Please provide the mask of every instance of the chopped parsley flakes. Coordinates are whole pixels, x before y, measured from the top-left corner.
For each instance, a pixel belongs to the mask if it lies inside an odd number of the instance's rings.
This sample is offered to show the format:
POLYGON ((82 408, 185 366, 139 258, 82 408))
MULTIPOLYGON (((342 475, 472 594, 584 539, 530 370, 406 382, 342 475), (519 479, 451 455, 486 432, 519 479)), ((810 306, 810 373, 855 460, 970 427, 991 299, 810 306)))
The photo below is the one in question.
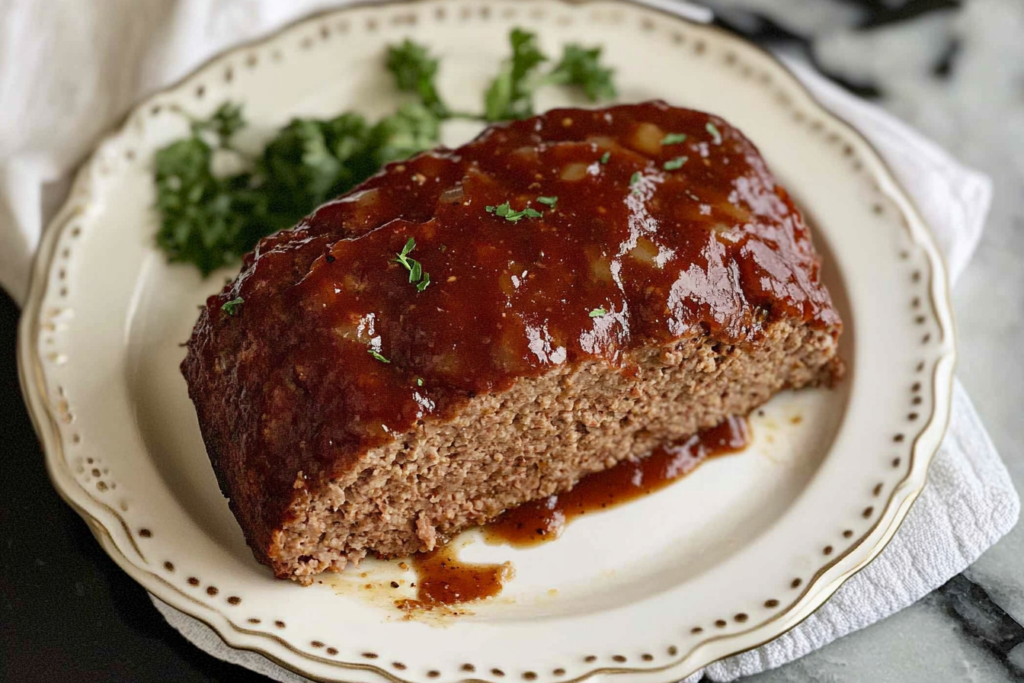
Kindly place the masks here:
POLYGON ((605 308, 599 307, 594 309, 589 312, 589 318, 600 318, 605 316, 609 313, 605 308))
POLYGON ((238 310, 244 303, 244 299, 242 297, 238 297, 230 301, 224 303, 221 307, 223 311, 229 315, 234 316, 236 315, 238 310))
POLYGON ((642 174, 638 171, 633 173, 629 181, 629 185, 633 193, 640 193, 639 184, 642 179, 642 174))
POLYGON ((408 257, 416 245, 414 238, 410 237, 401 251, 396 257, 394 261, 406 268, 409 273, 409 283, 416 283, 416 289, 420 292, 424 291, 430 282, 430 277, 428 273, 423 272, 421 263, 416 260, 408 257))
POLYGON ((540 203, 548 206, 554 208, 558 198, 557 196, 541 196, 536 199, 540 203))
POLYGON ((368 348, 367 350, 370 355, 377 360, 383 363, 390 364, 390 360, 389 360, 376 350, 372 348, 368 348))
POLYGON ((677 133, 670 133, 665 136, 661 141, 661 145, 669 145, 678 144, 684 142, 687 138, 687 134, 677 133))
POLYGON ((689 157, 681 156, 665 162, 663 166, 665 170, 676 170, 682 167, 687 161, 689 157))
POLYGON ((601 156, 600 160, 600 164, 607 164, 609 160, 611 155, 610 152, 606 152, 601 156))
MULTIPOLYGON (((510 203, 506 202, 497 206, 486 206, 485 209, 488 213, 491 213, 503 218, 510 222, 516 223, 523 218, 541 218, 544 214, 528 206, 522 210, 518 211, 511 208, 510 203)), ((543 198, 547 200, 552 198, 543 198)))
POLYGON ((706 129, 712 136, 716 145, 721 144, 722 140, 721 134, 717 127, 710 121, 706 125, 706 129))

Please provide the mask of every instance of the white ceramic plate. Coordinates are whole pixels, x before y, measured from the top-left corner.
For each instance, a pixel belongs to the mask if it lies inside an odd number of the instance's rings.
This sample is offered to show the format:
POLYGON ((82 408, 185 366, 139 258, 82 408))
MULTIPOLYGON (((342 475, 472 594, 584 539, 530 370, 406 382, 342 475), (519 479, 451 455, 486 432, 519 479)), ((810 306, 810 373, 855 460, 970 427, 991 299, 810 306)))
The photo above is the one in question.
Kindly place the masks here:
MULTIPOLYGON (((82 169, 68 202, 45 237, 22 322, 19 353, 23 384, 56 487, 90 524, 103 547, 129 574, 160 599, 212 626, 230 646, 257 651, 294 670, 325 680, 396 681, 570 681, 609 671, 622 681, 672 682, 721 657, 762 644, 797 624, 884 547, 919 491, 947 420, 954 346, 945 275, 927 229, 876 153, 854 131, 821 108, 783 67, 757 48, 716 29, 620 2, 435 1, 344 9, 305 20, 262 42, 232 50, 137 108, 82 169), (442 88, 457 109, 473 109, 506 50, 505 35, 515 25, 538 31, 549 54, 568 41, 605 45, 625 102, 656 98, 721 114, 748 134, 809 217, 825 262, 825 278, 847 326, 841 345, 851 373, 840 388, 778 396, 754 420, 755 443, 745 454, 716 460, 676 485, 636 503, 574 522, 559 541, 527 551, 482 544, 471 533, 460 539, 464 559, 512 561, 518 573, 500 597, 457 618, 404 620, 391 601, 397 565, 375 562, 308 588, 274 580, 252 557, 216 485, 178 367, 199 304, 223 283, 219 273, 204 282, 191 267, 169 266, 152 244, 156 224, 151 169, 153 150, 187 131, 180 109, 203 115, 227 99, 245 103, 252 144, 294 115, 329 115, 351 107, 374 117, 392 110, 398 101, 381 64, 385 46, 409 36, 430 44, 443 59, 442 88)), ((449 129, 449 144, 463 141, 473 130, 449 129)), ((539 104, 562 104, 552 91, 539 104)))

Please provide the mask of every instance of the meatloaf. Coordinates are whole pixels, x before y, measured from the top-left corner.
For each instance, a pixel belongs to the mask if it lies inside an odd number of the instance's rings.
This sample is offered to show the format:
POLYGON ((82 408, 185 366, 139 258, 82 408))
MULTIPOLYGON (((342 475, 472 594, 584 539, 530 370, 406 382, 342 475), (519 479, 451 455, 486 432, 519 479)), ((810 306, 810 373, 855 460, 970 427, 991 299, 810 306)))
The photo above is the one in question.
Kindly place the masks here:
POLYGON ((512 506, 569 489, 584 475, 645 455, 660 443, 689 435, 759 406, 782 388, 834 383, 843 373, 836 348, 842 325, 820 277, 820 263, 805 222, 752 143, 718 116, 653 102, 598 110, 558 109, 533 118, 490 127, 464 147, 431 151, 386 168, 354 190, 322 206, 293 229, 266 238, 245 258, 240 275, 208 300, 195 327, 182 368, 217 479, 256 557, 278 576, 308 583, 319 571, 340 570, 370 553, 387 558, 430 550, 460 530, 487 522, 512 506))

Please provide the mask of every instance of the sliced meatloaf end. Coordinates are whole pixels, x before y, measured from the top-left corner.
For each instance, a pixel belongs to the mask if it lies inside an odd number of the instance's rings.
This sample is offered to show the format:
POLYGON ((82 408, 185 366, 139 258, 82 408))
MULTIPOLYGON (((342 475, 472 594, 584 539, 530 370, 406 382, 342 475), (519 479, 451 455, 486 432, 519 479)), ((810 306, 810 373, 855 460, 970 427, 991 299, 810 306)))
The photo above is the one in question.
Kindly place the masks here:
POLYGON ((654 102, 593 111, 566 109, 489 129, 461 149, 434 151, 388 167, 360 187, 320 209, 294 229, 268 238, 246 257, 240 276, 207 302, 194 331, 182 366, 214 470, 254 554, 278 576, 308 583, 319 571, 340 570, 370 554, 389 558, 432 549, 464 528, 488 522, 512 506, 570 489, 581 477, 756 408, 781 389, 834 383, 844 371, 836 349, 842 324, 820 279, 820 263, 802 217, 749 140, 719 117, 654 102))

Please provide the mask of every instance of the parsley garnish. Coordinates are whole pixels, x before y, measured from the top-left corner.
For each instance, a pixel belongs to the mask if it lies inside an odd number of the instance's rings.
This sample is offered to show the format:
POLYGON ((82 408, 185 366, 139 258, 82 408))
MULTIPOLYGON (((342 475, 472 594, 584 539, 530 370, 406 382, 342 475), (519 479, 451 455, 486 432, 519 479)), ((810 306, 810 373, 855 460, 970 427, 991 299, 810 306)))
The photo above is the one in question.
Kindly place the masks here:
POLYGON ((670 133, 665 136, 661 141, 661 145, 669 145, 678 144, 684 142, 687 138, 687 134, 677 133, 670 133))
POLYGON ((389 46, 386 65, 388 70, 393 74, 397 88, 404 92, 413 92, 417 94, 425 108, 438 118, 446 118, 450 112, 438 93, 435 80, 438 71, 439 61, 431 56, 425 47, 406 39, 402 44, 389 46))
POLYGON ((421 263, 413 259, 408 256, 414 249, 416 245, 414 238, 410 237, 404 246, 401 252, 393 260, 406 268, 409 273, 409 283, 417 283, 416 287, 419 292, 425 291, 430 282, 430 278, 429 274, 423 272, 421 263))
POLYGON ((242 114, 242 106, 227 101, 219 107, 209 119, 201 120, 193 119, 190 127, 194 135, 201 135, 205 130, 213 133, 217 138, 220 145, 228 147, 232 136, 246 126, 246 122, 242 114))
POLYGON ((641 172, 637 171, 632 174, 629 183, 630 187, 634 187, 641 181, 642 177, 641 172))
POLYGON ((541 218, 544 214, 528 206, 522 210, 518 211, 511 208, 510 203, 506 202, 497 206, 486 206, 485 209, 488 213, 492 213, 509 221, 515 223, 525 217, 532 218, 541 218))
POLYGON ((539 50, 534 33, 514 28, 509 37, 512 53, 511 57, 505 61, 499 74, 492 82, 485 94, 484 102, 485 106, 484 120, 491 121, 526 118, 533 115, 533 93, 543 85, 566 85, 580 88, 590 101, 612 98, 617 94, 612 78, 613 70, 603 66, 600 61, 601 47, 585 48, 576 44, 564 45, 562 58, 547 75, 538 75, 538 68, 549 59, 539 50))
POLYGON ((508 38, 512 49, 512 55, 502 66, 501 72, 492 82, 484 97, 485 110, 484 117, 486 121, 495 121, 527 118, 533 115, 532 93, 536 85, 531 78, 541 63, 547 61, 547 57, 541 53, 536 43, 536 35, 515 27, 508 38))
POLYGON ((544 82, 578 86, 592 103, 603 99, 611 99, 617 97, 617 90, 612 79, 614 71, 601 65, 600 60, 602 48, 596 47, 588 49, 576 44, 569 44, 564 47, 562 59, 550 74, 545 78, 544 82))
MULTIPOLYGON (((547 58, 539 50, 535 34, 515 28, 510 34, 512 54, 485 94, 485 113, 478 115, 450 112, 437 90, 438 60, 425 47, 408 40, 388 48, 385 65, 399 91, 415 94, 416 99, 375 123, 352 111, 327 119, 297 118, 278 131, 263 149, 250 156, 235 150, 232 140, 247 125, 240 104, 226 102, 207 118, 189 118, 190 134, 156 151, 154 175, 160 224, 155 241, 172 262, 192 263, 205 275, 240 258, 263 237, 292 226, 320 204, 355 187, 389 162, 403 159, 439 144, 441 122, 457 116, 488 121, 524 118, 533 114, 533 94, 541 86, 557 84, 581 88, 590 99, 615 96, 612 71, 600 64, 600 49, 566 45, 561 61, 545 76, 538 71, 547 58), (244 170, 228 175, 214 174, 212 161, 217 154, 235 154, 244 170)), ((506 215, 509 220, 541 216, 532 208, 506 215)), ((421 291, 429 284, 429 275, 416 282, 421 291)))
POLYGON ((194 263, 204 275, 233 262, 252 249, 260 238, 292 225, 329 198, 346 191, 370 176, 384 163, 437 145, 439 132, 438 121, 422 105, 410 104, 372 126, 359 114, 345 113, 330 120, 294 119, 271 140, 257 158, 245 159, 248 169, 229 176, 214 175, 211 164, 215 153, 226 149, 233 153, 232 136, 245 125, 239 106, 227 102, 208 119, 191 122, 192 135, 158 150, 155 157, 156 206, 162 220, 155 240, 173 262, 194 263), (206 138, 211 131, 217 138, 213 144, 206 138))
POLYGON ((230 316, 236 316, 238 309, 244 304, 244 300, 241 296, 222 304, 221 309, 230 316))
POLYGON ((536 199, 540 203, 548 206, 554 208, 558 198, 557 196, 541 196, 536 199))
POLYGON ((256 241, 248 239, 249 226, 245 215, 239 211, 240 201, 231 181, 213 176, 211 165, 215 147, 208 142, 204 133, 212 131, 216 134, 218 147, 229 144, 231 135, 244 124, 239 109, 230 103, 225 103, 208 119, 191 121, 191 136, 174 142, 158 150, 155 156, 156 205, 161 221, 156 237, 157 245, 166 252, 171 262, 189 262, 195 264, 205 276, 217 268, 238 258, 256 241))
POLYGON ((374 173, 381 166, 389 162, 403 160, 420 152, 437 146, 440 141, 440 120, 421 104, 407 104, 399 109, 395 114, 382 119, 370 130, 369 147, 372 152, 375 165, 370 174, 374 173))
POLYGON ((598 318, 606 316, 608 312, 605 308, 599 307, 594 309, 589 312, 589 317, 594 318, 598 318))
POLYGON ((417 377, 416 380, 416 385, 422 387, 424 383, 424 381, 421 377, 417 377))
POLYGON ((389 360, 380 353, 372 348, 368 348, 367 350, 370 355, 377 360, 383 363, 391 364, 389 360))
POLYGON ((688 159, 688 156, 680 156, 682 157, 677 157, 664 163, 663 168, 666 170, 675 170, 681 168, 685 164, 688 159))
POLYGON ((610 158, 611 154, 610 152, 606 152, 601 156, 600 160, 600 164, 607 164, 610 158))
POLYGON ((706 129, 708 133, 712 135, 714 140, 714 144, 719 145, 722 141, 722 137, 720 132, 716 126, 710 121, 706 123, 706 129))

